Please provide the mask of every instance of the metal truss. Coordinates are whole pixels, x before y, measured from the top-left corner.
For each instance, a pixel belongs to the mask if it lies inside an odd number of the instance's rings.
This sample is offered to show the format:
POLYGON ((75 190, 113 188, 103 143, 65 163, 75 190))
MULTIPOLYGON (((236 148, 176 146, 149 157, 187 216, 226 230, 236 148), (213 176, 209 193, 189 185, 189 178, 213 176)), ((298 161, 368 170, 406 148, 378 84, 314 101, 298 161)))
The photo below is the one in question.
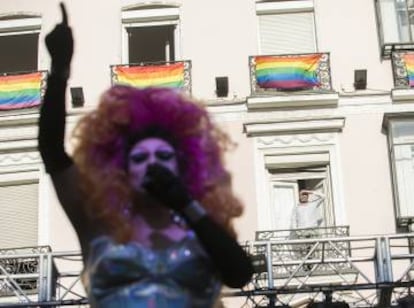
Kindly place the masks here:
MULTIPOLYGON (((399 307, 399 303, 412 297, 414 293, 414 255, 413 251, 414 233, 397 235, 357 237, 352 236, 336 237, 325 236, 320 237, 271 240, 270 238, 244 243, 244 248, 252 256, 256 271, 250 283, 241 290, 227 289, 223 291, 223 297, 241 297, 245 299, 244 307, 305 307, 313 302, 330 301, 334 303, 346 302, 351 307, 399 307)), ((56 307, 74 305, 81 307, 87 307, 87 299, 81 282, 82 260, 79 252, 52 252, 49 246, 0 250, 0 307, 56 307)))
POLYGON ((245 243, 245 249, 253 256, 256 272, 251 282, 240 291, 226 291, 224 296, 241 296, 247 298, 244 307, 306 307, 313 303, 321 302, 346 303, 350 307, 399 307, 399 303, 414 295, 414 270, 414 255, 412 251, 414 240, 414 233, 397 235, 369 237, 332 237, 278 240, 274 241, 268 239, 245 243))
POLYGON ((76 305, 80 308, 88 303, 85 294, 81 281, 82 260, 80 252, 52 252, 49 246, 42 246, 38 247, 30 247, 0 250, 0 307, 57 307, 71 305, 76 305))

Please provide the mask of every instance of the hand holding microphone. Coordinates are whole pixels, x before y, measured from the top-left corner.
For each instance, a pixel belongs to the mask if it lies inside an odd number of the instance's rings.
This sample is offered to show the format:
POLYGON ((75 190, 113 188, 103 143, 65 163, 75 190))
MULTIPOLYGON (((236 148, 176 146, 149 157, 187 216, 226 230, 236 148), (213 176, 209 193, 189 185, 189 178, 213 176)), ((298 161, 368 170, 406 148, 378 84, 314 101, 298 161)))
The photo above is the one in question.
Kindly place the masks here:
POLYGON ((148 168, 143 182, 143 186, 149 194, 166 206, 180 212, 189 204, 191 203, 192 199, 187 190, 183 182, 168 169, 158 164, 151 164, 148 168))

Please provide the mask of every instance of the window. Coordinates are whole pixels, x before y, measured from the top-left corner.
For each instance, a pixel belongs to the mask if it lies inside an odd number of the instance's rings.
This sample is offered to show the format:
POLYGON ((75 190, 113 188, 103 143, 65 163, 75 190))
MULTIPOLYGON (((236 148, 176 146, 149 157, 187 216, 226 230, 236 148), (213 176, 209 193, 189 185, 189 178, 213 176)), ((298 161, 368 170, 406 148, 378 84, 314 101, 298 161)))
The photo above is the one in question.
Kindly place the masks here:
POLYGON ((244 130, 248 137, 254 138, 255 156, 255 170, 257 202, 258 231, 278 230, 281 236, 289 236, 292 229, 311 228, 324 228, 328 232, 336 232, 336 227, 345 225, 346 220, 343 195, 341 187, 341 175, 338 144, 338 136, 344 125, 344 118, 308 118, 310 119, 296 120, 259 121, 244 124, 244 130), (306 210, 299 209, 299 193, 302 188, 313 192, 309 195, 307 202, 312 203, 306 210), (315 215, 317 223, 310 226, 306 220, 303 224, 297 217, 305 212, 310 212, 315 215), (294 224, 294 219, 300 222, 294 224))
POLYGON ((390 155, 392 168, 394 192, 397 221, 400 226, 406 226, 413 223, 414 215, 414 188, 414 120, 400 119, 395 119, 390 121, 389 128, 390 155))
POLYGON ((307 53, 316 52, 316 40, 314 19, 313 4, 313 0, 299 0, 297 1, 286 1, 260 2, 256 4, 256 12, 258 16, 260 44, 260 53, 264 55, 277 54, 284 54, 307 53))
POLYGON ((38 71, 38 45, 41 21, 40 17, 24 15, 13 15, 0 18, 0 47, 0 57, 3 61, 0 61, 0 73, 10 73, 32 71, 38 71))
POLYGON ((0 248, 12 248, 34 246, 38 245, 38 181, 25 181, 14 183, 0 184, 0 216, 2 220, 0 227, 0 234, 2 235, 0 239, 0 248))
POLYGON ((382 52, 384 57, 388 57, 393 49, 411 49, 414 43, 414 0, 376 0, 377 19, 378 21, 380 41, 382 46, 382 52))
POLYGON ((123 62, 131 64, 145 62, 155 62, 174 61, 177 59, 179 47, 178 42, 179 9, 175 7, 158 5, 160 6, 152 6, 142 6, 124 9, 122 13, 123 37, 124 41, 123 62))
POLYGON ((329 153, 317 153, 313 154, 275 156, 265 157, 265 162, 269 173, 271 201, 269 220, 267 223, 269 230, 297 229, 308 228, 315 228, 326 227, 335 225, 330 186, 329 157, 329 153), (300 201, 299 194, 304 191, 310 192, 307 199, 300 201), (299 157, 302 162, 299 166, 296 161, 299 157), (291 159, 293 156, 298 156, 294 159, 291 159))

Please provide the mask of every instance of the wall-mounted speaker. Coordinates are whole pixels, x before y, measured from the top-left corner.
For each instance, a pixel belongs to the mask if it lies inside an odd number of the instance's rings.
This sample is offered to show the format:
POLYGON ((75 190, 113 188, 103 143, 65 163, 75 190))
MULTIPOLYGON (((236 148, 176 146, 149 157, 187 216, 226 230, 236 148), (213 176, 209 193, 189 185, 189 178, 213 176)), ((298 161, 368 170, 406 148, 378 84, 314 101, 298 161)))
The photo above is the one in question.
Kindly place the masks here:
POLYGON ((216 93, 217 97, 227 97, 228 95, 228 77, 216 77, 216 93))
POLYGON ((367 70, 365 69, 361 69, 363 70, 355 70, 354 73, 354 88, 357 90, 362 90, 366 89, 367 85, 367 70))
POLYGON ((70 89, 72 101, 72 106, 76 108, 77 107, 82 107, 84 104, 84 99, 83 88, 81 87, 71 87, 70 89))

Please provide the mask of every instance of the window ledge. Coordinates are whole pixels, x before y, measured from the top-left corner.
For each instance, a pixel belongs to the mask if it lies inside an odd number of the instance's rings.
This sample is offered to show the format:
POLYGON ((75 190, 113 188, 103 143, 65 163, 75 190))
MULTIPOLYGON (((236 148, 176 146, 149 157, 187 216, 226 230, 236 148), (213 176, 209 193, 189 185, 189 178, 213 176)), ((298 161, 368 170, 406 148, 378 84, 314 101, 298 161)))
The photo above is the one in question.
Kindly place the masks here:
POLYGON ((251 97, 247 98, 247 105, 248 109, 262 109, 277 108, 300 107, 327 106, 331 106, 333 107, 338 105, 339 97, 338 93, 334 92, 329 93, 317 94, 297 94, 277 95, 256 97, 251 97))
POLYGON ((345 118, 341 117, 329 118, 311 118, 307 118, 289 119, 282 121, 262 122, 248 123, 244 124, 244 128, 245 132, 249 137, 253 136, 266 135, 289 134, 293 134, 307 132, 305 133, 326 132, 334 132, 341 131, 345 124, 345 118))
POLYGON ((393 103, 407 103, 405 102, 410 101, 414 102, 414 89, 394 89, 391 91, 391 95, 393 103))

